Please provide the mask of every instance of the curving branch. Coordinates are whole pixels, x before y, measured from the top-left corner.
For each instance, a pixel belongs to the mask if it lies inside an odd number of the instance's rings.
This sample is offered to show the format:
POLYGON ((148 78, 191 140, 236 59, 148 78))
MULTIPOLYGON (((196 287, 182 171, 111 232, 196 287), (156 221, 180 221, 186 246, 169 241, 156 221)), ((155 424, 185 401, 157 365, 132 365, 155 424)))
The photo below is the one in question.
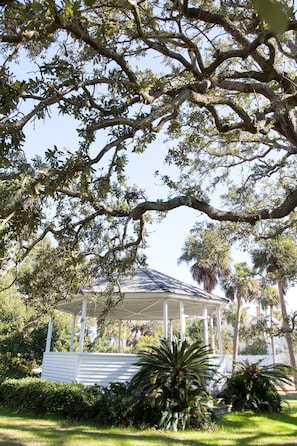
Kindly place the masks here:
POLYGON ((264 209, 260 210, 256 213, 240 212, 224 211, 217 209, 205 202, 189 196, 181 196, 173 198, 167 201, 149 201, 138 204, 130 213, 130 216, 134 219, 138 219, 148 211, 160 211, 164 212, 183 206, 195 209, 205 214, 213 220, 237 222, 246 222, 253 225, 258 221, 266 219, 277 219, 285 217, 295 209, 297 205, 297 190, 291 191, 281 205, 273 209, 264 209))

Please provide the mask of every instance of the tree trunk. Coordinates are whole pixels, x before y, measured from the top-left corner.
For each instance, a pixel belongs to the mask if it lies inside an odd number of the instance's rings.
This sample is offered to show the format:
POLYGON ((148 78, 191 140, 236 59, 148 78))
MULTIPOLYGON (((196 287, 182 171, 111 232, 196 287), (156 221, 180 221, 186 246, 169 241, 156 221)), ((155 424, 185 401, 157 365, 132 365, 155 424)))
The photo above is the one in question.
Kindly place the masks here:
MULTIPOLYGON (((282 317, 282 327, 285 333, 285 336, 287 344, 289 357, 290 361, 290 365, 296 370, 296 361, 295 357, 292 337, 289 324, 288 322, 288 318, 286 306, 285 299, 284 285, 282 281, 278 281, 278 288, 279 292, 280 302, 282 317)), ((295 388, 297 391, 297 372, 294 372, 294 380, 295 388)))
POLYGON ((235 323, 234 328, 233 349, 232 373, 232 375, 235 371, 235 368, 238 356, 239 342, 240 319, 241 317, 241 297, 237 295, 237 305, 235 323))
POLYGON ((270 320, 271 338, 271 347, 273 359, 273 364, 277 363, 276 362, 276 358, 275 343, 273 332, 273 304, 270 304, 270 320))

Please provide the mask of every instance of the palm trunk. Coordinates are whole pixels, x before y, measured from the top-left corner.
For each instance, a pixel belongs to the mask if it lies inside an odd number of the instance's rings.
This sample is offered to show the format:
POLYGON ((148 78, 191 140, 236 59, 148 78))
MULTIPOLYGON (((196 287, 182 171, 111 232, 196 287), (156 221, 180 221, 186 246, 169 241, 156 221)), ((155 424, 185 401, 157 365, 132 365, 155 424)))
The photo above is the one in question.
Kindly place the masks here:
POLYGON ((235 323, 234 328, 233 349, 233 354, 232 371, 232 375, 235 371, 235 368, 238 356, 239 342, 240 318, 241 320, 241 297, 237 295, 237 305, 235 323))
POLYGON ((273 359, 273 364, 277 363, 276 362, 276 358, 275 343, 273 332, 273 304, 270 304, 270 320, 271 338, 271 347, 273 359))
MULTIPOLYGON (((295 357, 292 337, 289 324, 288 323, 288 318, 285 300, 284 284, 281 280, 279 281, 278 282, 278 288, 279 292, 280 302, 282 317, 282 327, 285 333, 285 336, 287 344, 289 357, 290 361, 290 365, 296 370, 296 361, 295 357)), ((297 391, 297 372, 294 372, 294 380, 295 388, 297 391)))

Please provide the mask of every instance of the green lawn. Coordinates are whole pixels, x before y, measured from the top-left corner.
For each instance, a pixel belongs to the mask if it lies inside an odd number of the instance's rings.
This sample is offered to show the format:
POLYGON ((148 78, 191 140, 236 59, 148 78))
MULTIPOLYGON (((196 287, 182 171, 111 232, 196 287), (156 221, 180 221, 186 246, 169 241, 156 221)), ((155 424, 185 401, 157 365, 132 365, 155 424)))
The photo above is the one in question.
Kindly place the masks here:
POLYGON ((282 414, 262 415, 257 415, 250 413, 232 413, 221 417, 219 426, 212 432, 205 431, 201 432, 191 431, 177 433, 151 430, 139 431, 128 429, 113 428, 113 429, 102 428, 89 424, 80 424, 55 418, 50 416, 32 416, 14 413, 0 406, 0 445, 31 446, 87 446, 92 445, 101 446, 199 446, 203 445, 222 446, 238 445, 242 446, 273 445, 297 445, 297 400, 288 400, 289 405, 282 414))

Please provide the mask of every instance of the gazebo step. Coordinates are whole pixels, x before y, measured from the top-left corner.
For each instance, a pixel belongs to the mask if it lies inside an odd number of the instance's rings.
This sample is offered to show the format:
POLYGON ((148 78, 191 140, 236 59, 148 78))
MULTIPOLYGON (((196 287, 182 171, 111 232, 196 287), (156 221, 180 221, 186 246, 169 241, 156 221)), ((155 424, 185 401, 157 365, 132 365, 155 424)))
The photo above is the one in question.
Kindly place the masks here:
POLYGON ((228 404, 220 404, 218 405, 213 407, 212 409, 215 415, 217 416, 226 414, 231 412, 232 408, 232 405, 228 404))

